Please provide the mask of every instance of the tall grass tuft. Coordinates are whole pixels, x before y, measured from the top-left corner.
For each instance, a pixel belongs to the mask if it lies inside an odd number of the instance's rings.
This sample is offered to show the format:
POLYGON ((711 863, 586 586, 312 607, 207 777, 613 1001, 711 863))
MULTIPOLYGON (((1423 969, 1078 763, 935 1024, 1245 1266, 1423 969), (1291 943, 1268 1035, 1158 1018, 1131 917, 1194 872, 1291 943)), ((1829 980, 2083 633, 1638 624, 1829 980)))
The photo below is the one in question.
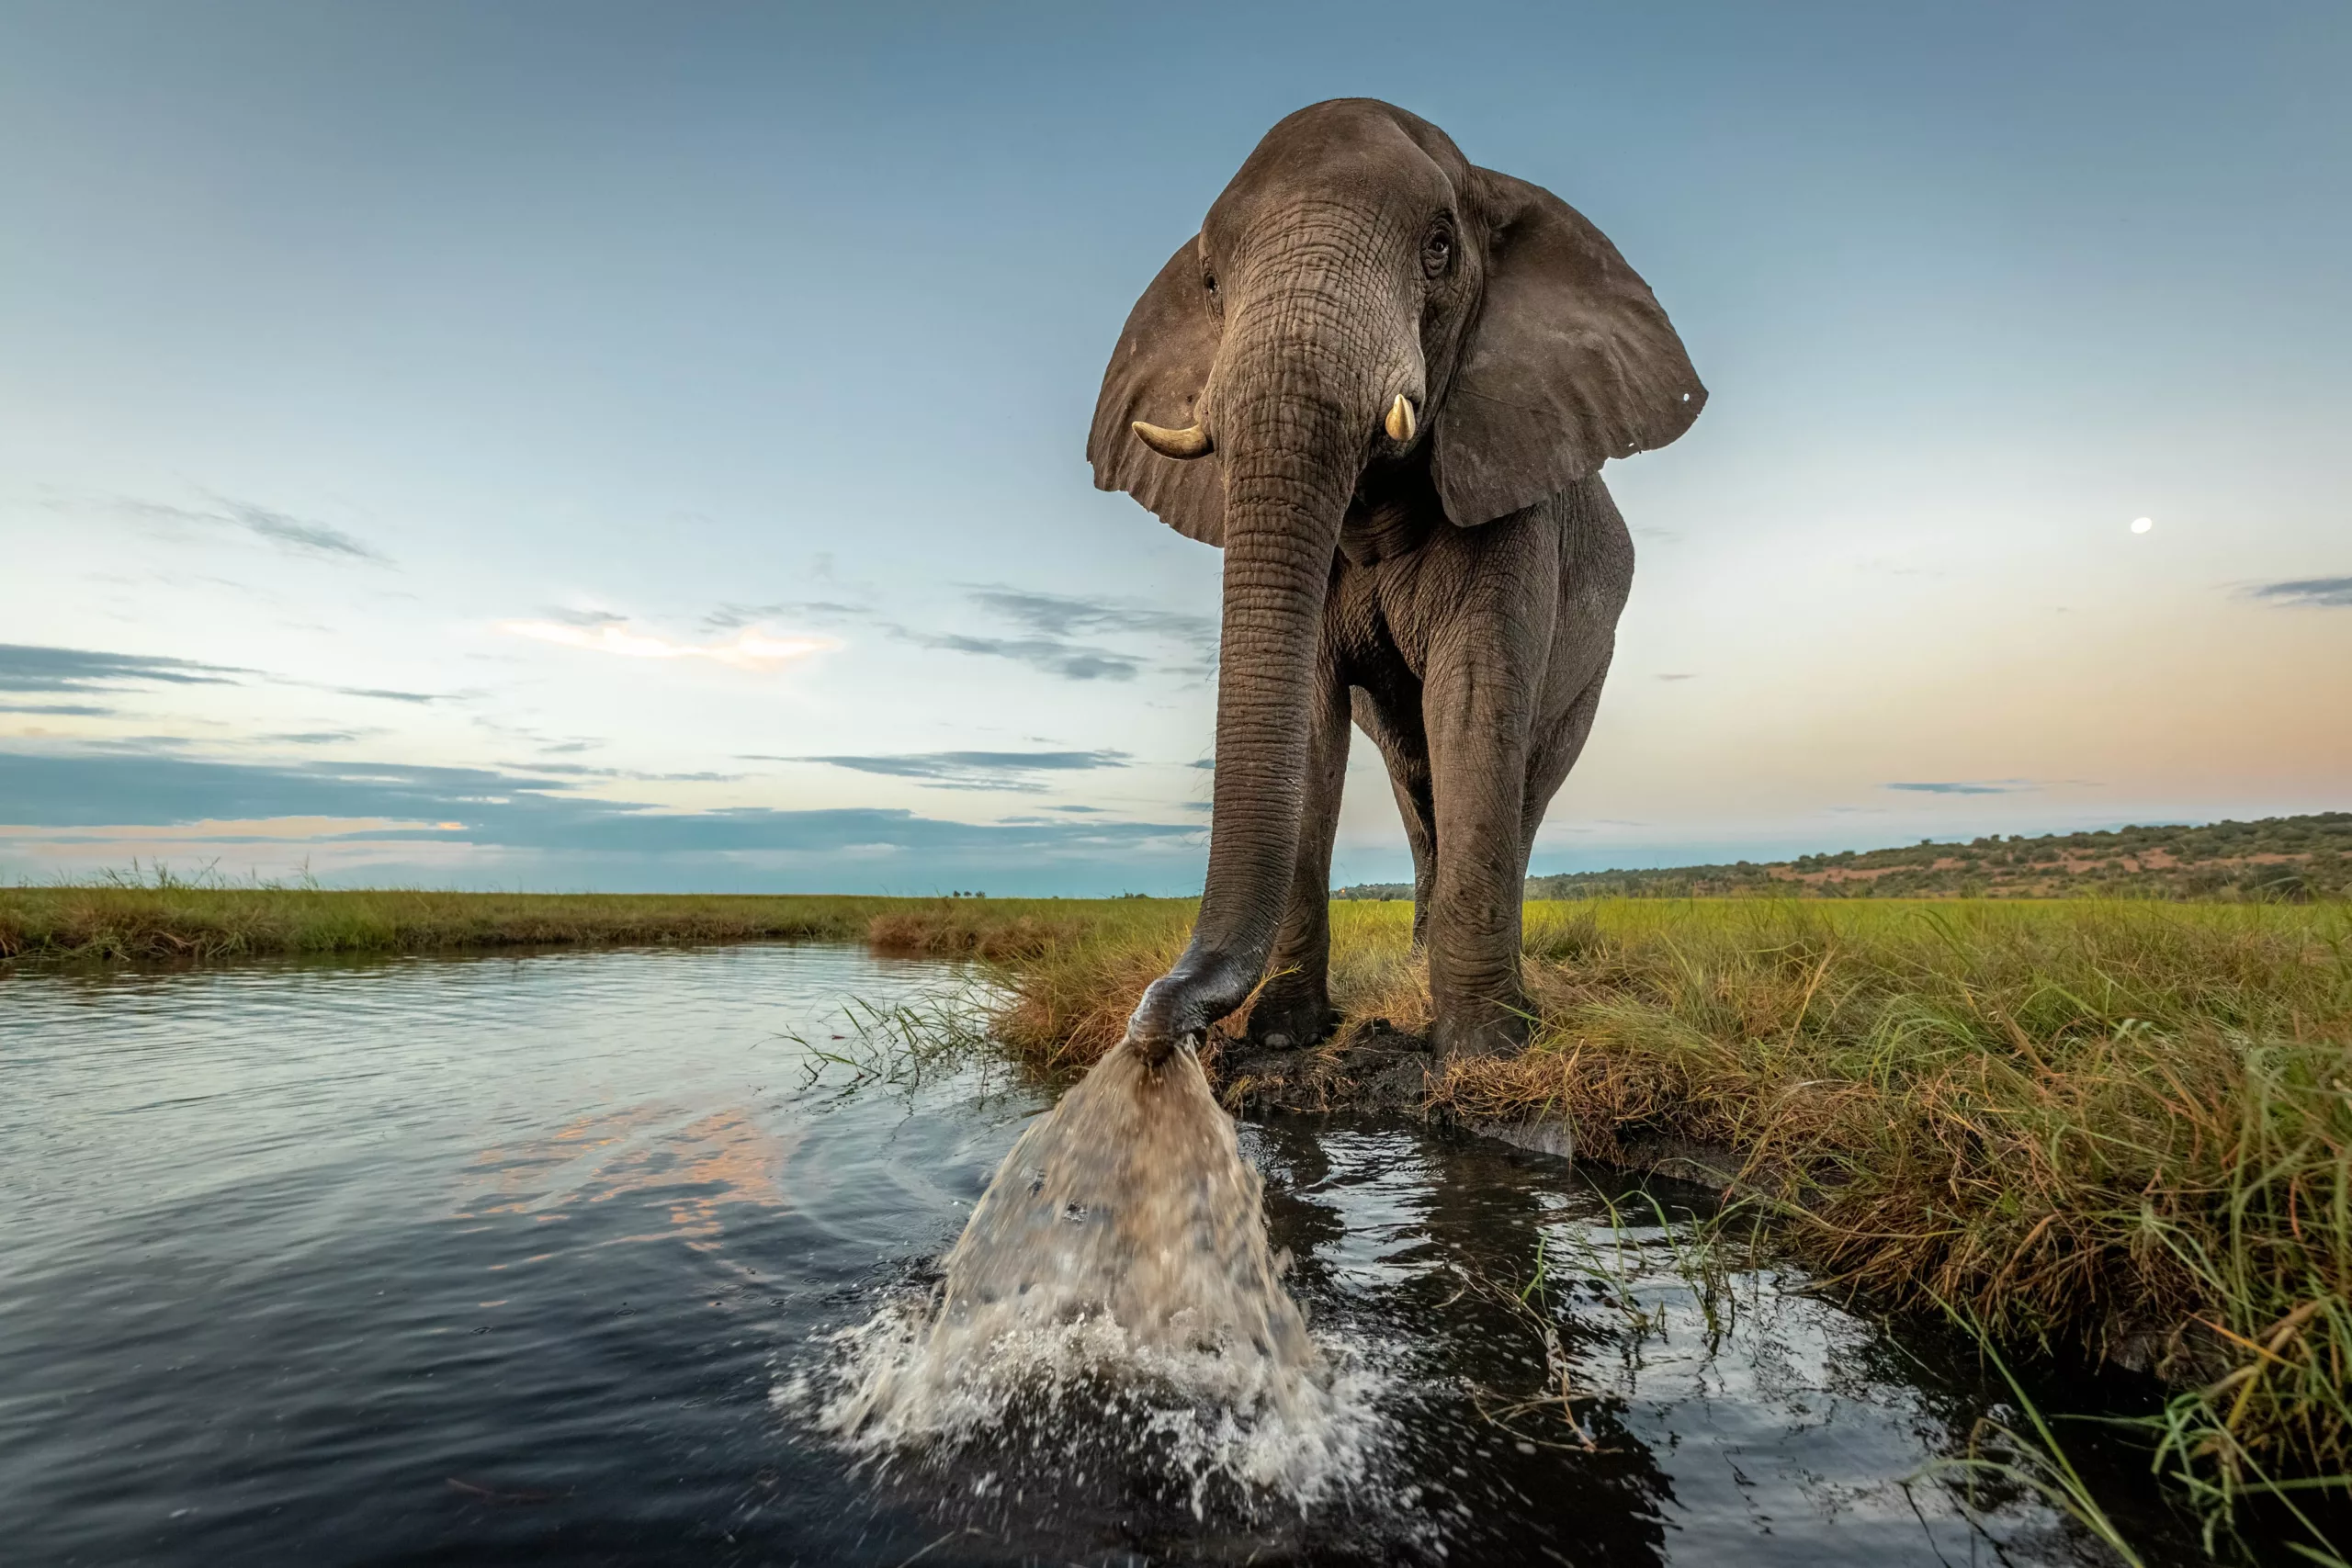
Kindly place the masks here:
POLYGON ((2004 1479, 2030 1492, 2100 1541, 2127 1568, 2145 1568, 2145 1561, 2114 1522, 2060 1442, 2054 1429, 2001 1356, 1990 1334, 1967 1314, 1952 1309, 1953 1319, 1976 1338, 1982 1353, 1996 1369, 2030 1430, 2023 1431, 1992 1416, 1980 1419, 1971 1435, 1967 1455, 1933 1461, 1921 1473, 1961 1481, 1963 1497, 1974 1507, 1976 1480, 1988 1475, 2004 1479), (1983 1451, 1988 1437, 2002 1451, 1993 1455, 1983 1451))

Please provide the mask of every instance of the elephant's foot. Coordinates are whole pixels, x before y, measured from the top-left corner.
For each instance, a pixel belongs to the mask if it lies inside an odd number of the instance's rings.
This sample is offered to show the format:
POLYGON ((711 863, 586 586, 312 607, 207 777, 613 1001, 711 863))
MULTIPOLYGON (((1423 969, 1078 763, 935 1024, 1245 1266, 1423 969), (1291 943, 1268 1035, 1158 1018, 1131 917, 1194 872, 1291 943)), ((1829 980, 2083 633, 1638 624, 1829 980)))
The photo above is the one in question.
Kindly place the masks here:
POLYGON ((1267 984, 1252 1005, 1244 1037, 1247 1043, 1259 1049, 1276 1050, 1295 1049, 1311 1045, 1328 1037, 1340 1022, 1340 1015, 1331 1007, 1325 986, 1285 976, 1267 984))

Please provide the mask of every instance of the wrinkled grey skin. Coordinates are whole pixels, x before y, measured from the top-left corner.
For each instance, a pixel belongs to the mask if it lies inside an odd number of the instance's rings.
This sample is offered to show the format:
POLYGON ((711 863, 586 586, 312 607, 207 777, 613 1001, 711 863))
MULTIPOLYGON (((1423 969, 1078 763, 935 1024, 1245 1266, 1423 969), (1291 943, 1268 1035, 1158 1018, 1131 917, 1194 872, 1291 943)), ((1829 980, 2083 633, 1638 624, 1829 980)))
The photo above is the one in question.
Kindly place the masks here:
POLYGON ((1417 867, 1415 935, 1428 949, 1437 1048, 1449 1055, 1511 1049, 1525 1039, 1520 970, 1521 888, 1533 832, 1589 734, 1633 572, 1632 542, 1598 472, 1604 459, 1667 445, 1695 420, 1706 396, 1661 308, 1604 236, 1549 192, 1468 164, 1442 130, 1375 100, 1333 100, 1293 114, 1271 131, 1135 306, 1104 378, 1088 450, 1100 487, 1126 491, 1181 532, 1225 549, 1213 828, 1202 909, 1187 952, 1141 1000, 1128 1036, 1148 1057, 1195 1043, 1272 971, 1248 1026, 1261 1045, 1306 1044, 1329 1031, 1328 882, 1351 717, 1384 752, 1417 867), (1159 455, 1131 429, 1136 420, 1202 431, 1214 449, 1185 460, 1159 455), (1399 394, 1418 415, 1405 440, 1385 426, 1399 394))

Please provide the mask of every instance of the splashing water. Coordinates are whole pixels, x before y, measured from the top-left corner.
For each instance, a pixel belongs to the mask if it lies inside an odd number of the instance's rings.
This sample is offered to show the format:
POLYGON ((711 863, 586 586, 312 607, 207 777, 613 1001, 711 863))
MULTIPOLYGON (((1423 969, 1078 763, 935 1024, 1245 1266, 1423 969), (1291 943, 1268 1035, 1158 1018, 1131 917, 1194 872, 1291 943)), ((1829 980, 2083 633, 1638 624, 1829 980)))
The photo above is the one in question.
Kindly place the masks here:
POLYGON ((1240 1156, 1233 1120, 1216 1103, 1197 1059, 1184 1050, 1152 1066, 1123 1043, 1024 1133, 1004 1160, 946 1260, 944 1286, 927 1303, 899 1303, 837 1337, 831 1393, 814 1399, 820 1424, 864 1453, 950 1452, 982 1438, 993 1451, 1029 1438, 1080 1463, 1089 1452, 1165 1470, 1199 1516, 1214 1495, 1250 1512, 1270 1493, 1303 1507, 1364 1477, 1379 1442, 1375 1377, 1353 1346, 1310 1337, 1304 1314, 1281 1284, 1289 1259, 1269 1250, 1258 1173, 1240 1156))

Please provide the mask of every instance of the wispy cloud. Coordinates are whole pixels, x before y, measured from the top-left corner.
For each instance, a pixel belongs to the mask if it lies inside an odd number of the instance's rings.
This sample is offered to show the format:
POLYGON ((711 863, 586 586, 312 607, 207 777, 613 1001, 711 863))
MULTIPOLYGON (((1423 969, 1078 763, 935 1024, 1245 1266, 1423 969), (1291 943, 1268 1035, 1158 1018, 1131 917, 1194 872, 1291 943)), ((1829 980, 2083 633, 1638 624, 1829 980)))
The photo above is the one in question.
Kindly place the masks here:
POLYGON ((1054 637, 1127 632, 1192 640, 1215 639, 1218 627, 1214 616, 1169 610, 1142 601, 1116 598, 1083 598, 1021 589, 1001 584, 973 585, 969 594, 975 603, 1039 634, 1054 637))
POLYGON ((116 510, 130 515, 168 524, 240 529, 280 548, 297 554, 341 558, 381 565, 390 565, 390 558, 349 533, 319 521, 300 517, 244 501, 213 495, 209 497, 215 509, 207 511, 122 497, 112 502, 116 510))
POLYGON ((1123 849, 1159 845, 1188 852, 1199 829, 1194 824, 1090 820, 980 824, 922 818, 903 809, 781 810, 752 807, 686 813, 575 795, 571 782, 496 770, 353 762, 237 763, 171 755, 0 750, 0 818, 55 843, 132 827, 315 819, 321 841, 435 841, 502 848, 669 855, 763 853, 809 856, 903 854, 910 873, 957 857, 983 857, 998 866, 1025 864, 1038 857, 1093 858, 1123 849))
POLYGON ((317 688, 344 695, 398 702, 414 705, 426 705, 453 699, 453 694, 420 693, 391 689, 332 686, 322 686, 317 688))
POLYGON ((113 688, 140 683, 232 684, 237 677, 258 673, 253 671, 180 659, 43 646, 0 644, 0 692, 24 693, 113 688))
POLYGON ((1881 787, 1897 791, 1951 795, 1980 795, 2011 794, 2041 789, 2043 785, 2029 780, 2011 779, 1996 781, 1945 781, 1889 783, 1881 787))
POLYGON ((2257 600, 2281 606, 2352 608, 2352 576, 2283 581, 2256 586, 2247 591, 2249 595, 2257 600))
POLYGON ((635 629, 627 623, 609 621, 589 626, 541 619, 499 623, 497 629, 504 634, 571 648, 629 658, 658 660, 701 660, 747 671, 771 671, 793 660, 841 646, 835 638, 810 635, 775 637, 748 627, 728 640, 703 644, 684 643, 635 629))
POLYGON ((0 712, 69 716, 102 716, 113 714, 116 710, 107 706, 81 704, 31 704, 0 703, 0 712))
POLYGON ((708 629, 723 631, 753 626, 765 621, 789 619, 830 625, 858 619, 872 614, 872 606, 833 600, 804 600, 755 604, 731 603, 722 604, 703 616, 701 624, 708 629))
MULTIPOLYGON (((377 688, 338 686, 279 676, 254 669, 209 663, 195 660, 45 646, 0 644, 0 694, 72 693, 146 685, 239 685, 250 681, 418 705, 450 700, 453 694, 377 688)), ((97 716, 109 710, 51 705, 39 711, 97 716)))
POLYGON ((968 599, 990 615, 1012 623, 1020 635, 994 636, 890 626, 893 635, 923 647, 1012 660, 1064 679, 1078 681, 1129 681, 1166 660, 1090 640, 1124 636, 1148 637, 1179 645, 1184 656, 1166 667, 1191 675, 1214 669, 1217 626, 1212 616, 1174 611, 1142 601, 1121 598, 1084 598, 995 584, 969 585, 968 599))
POLYGON ((630 618, 621 612, 603 607, 577 608, 557 606, 542 609, 539 619, 571 626, 595 628, 610 624, 624 624, 630 618))
POLYGON ((822 626, 865 621, 894 638, 923 648, 1009 660, 1070 681, 1132 681, 1150 668, 1166 668, 1190 676, 1214 670, 1218 627, 1213 616, 1170 610, 1147 602, 1116 597, 1087 598, 1028 590, 1000 583, 965 585, 967 599, 992 618, 1012 623, 1012 635, 915 626, 878 615, 871 604, 832 599, 722 604, 701 618, 704 627, 728 631, 783 618, 822 626), (1184 651, 1175 660, 1106 644, 1103 639, 1139 637, 1175 644, 1184 651))
POLYGON ((1042 793, 1045 787, 1033 774, 1125 767, 1132 760, 1130 754, 1112 749, 1088 751, 1001 751, 961 750, 918 753, 746 758, 752 760, 814 762, 872 774, 910 779, 930 788, 1042 793))
POLYGON ((922 632, 900 627, 898 634, 918 645, 944 650, 1001 658, 1025 664, 1047 673, 1076 681, 1107 680, 1132 681, 1144 668, 1139 656, 1046 637, 992 637, 922 632))
MULTIPOLYGON (((352 741, 361 739, 363 731, 345 729, 273 733, 255 737, 259 742, 303 746, 326 745, 352 741)), ((380 733, 376 730, 364 733, 380 733)))
POLYGON ((1663 672, 1655 677, 1659 681, 1671 682, 1688 681, 1697 678, 1696 672, 1663 672))
POLYGON ((551 762, 520 763, 508 762, 501 765, 526 770, 529 773, 570 778, 588 778, 646 782, 693 782, 719 783, 740 781, 745 774, 711 772, 647 772, 616 768, 551 762))
POLYGON ((266 541, 299 551, 347 558, 389 565, 390 558, 346 532, 321 523, 294 516, 250 503, 223 500, 222 506, 229 519, 266 541))

